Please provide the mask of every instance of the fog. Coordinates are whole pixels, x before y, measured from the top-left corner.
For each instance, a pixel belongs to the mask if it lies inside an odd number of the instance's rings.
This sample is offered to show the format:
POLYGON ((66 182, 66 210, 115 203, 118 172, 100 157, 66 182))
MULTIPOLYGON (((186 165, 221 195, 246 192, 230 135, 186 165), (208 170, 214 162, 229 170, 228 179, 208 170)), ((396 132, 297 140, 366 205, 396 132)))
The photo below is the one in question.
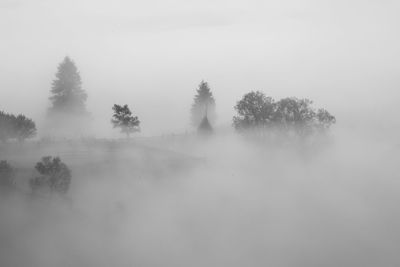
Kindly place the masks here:
MULTIPOLYGON (((8 158, 17 165, 32 165, 40 155, 58 153, 73 171, 73 181, 67 197, 33 198, 27 192, 1 198, 1 266, 8 266, 260 266, 392 266, 398 264, 397 245, 399 239, 398 222, 399 182, 397 178, 399 148, 359 138, 342 137, 338 133, 332 142, 317 149, 306 149, 302 147, 263 146, 238 136, 216 136, 211 139, 196 141, 192 139, 175 142, 161 138, 164 148, 152 148, 146 144, 113 142, 46 145, 33 144, 29 152, 22 148, 7 151, 8 158)), ((18 181, 20 188, 26 188, 25 178, 21 176, 18 181)))
POLYGON ((330 266, 398 266, 400 261, 397 251, 400 240, 398 203, 400 199, 399 165, 400 147, 400 124, 396 110, 399 93, 400 51, 398 1, 344 1, 172 0, 129 1, 81 0, 0 0, 0 111, 25 115, 36 122, 38 134, 31 141, 0 141, 0 161, 7 160, 16 171, 15 188, 9 192, 0 188, 0 266, 48 267, 53 266, 330 266), (337 121, 324 136, 314 136, 310 142, 268 142, 235 131, 232 126, 233 108, 243 95, 252 90, 260 90, 275 99, 290 97, 308 98, 335 115, 337 121), (82 87, 88 95, 86 106, 91 118, 90 131, 78 137, 52 138, 46 122, 51 87, 58 65, 66 55, 73 59, 82 78, 82 87), (67 194, 34 195, 29 180, 39 175, 34 165, 46 155, 59 156, 72 172, 71 184, 67 194), (217 121, 211 136, 199 136, 190 124, 190 110, 197 87, 203 79, 209 83, 216 102, 217 121), (141 131, 126 140, 110 123, 113 104, 127 104, 139 118, 141 131))
POLYGON ((397 100, 399 83, 397 76, 400 60, 398 31, 399 19, 397 15, 398 3, 394 1, 255 1, 184 1, 178 0, 137 2, 133 1, 91 1, 1 0, 0 5, 1 59, 0 102, 2 108, 11 112, 21 112, 33 118, 40 124, 47 107, 50 87, 58 64, 67 54, 75 61, 81 74, 84 88, 88 93, 88 110, 94 114, 97 137, 113 136, 109 125, 110 109, 114 103, 126 101, 143 120, 143 136, 180 132, 191 129, 187 113, 196 87, 203 78, 209 82, 217 101, 218 125, 230 125, 233 112, 232 106, 248 90, 263 90, 274 98, 289 96, 307 97, 330 110, 344 123, 351 125, 383 122, 389 133, 400 126, 391 109, 397 100), (20 100, 20 95, 29 95, 29 101, 20 100), (175 99, 180 99, 181 105, 175 105, 175 99))

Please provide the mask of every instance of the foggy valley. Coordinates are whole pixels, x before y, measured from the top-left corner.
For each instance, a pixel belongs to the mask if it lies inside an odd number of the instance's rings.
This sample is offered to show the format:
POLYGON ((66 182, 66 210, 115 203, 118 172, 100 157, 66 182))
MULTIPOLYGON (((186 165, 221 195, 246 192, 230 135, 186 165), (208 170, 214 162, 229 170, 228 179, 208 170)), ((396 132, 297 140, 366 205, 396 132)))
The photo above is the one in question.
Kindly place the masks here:
POLYGON ((0 154, 0 267, 135 266, 280 266, 285 267, 336 266, 398 266, 400 237, 399 193, 400 125, 397 113, 400 61, 397 11, 400 5, 392 1, 272 1, 211 1, 153 0, 146 2, 128 1, 0 0, 0 154))

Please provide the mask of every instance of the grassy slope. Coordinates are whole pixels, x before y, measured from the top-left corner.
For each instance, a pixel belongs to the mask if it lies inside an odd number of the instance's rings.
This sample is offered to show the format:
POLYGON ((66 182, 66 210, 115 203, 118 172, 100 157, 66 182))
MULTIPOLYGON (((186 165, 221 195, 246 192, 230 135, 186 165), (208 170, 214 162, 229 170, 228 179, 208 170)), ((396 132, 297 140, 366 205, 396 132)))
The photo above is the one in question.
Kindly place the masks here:
POLYGON ((190 170, 192 168, 202 161, 200 158, 162 148, 152 147, 141 142, 116 141, 102 140, 93 140, 89 141, 40 142, 28 142, 21 144, 16 143, 0 144, 0 160, 6 160, 17 170, 17 185, 22 190, 27 190, 29 179, 37 174, 34 168, 35 164, 44 156, 59 156, 70 168, 73 173, 73 179, 76 178, 94 179, 104 177, 117 176, 121 174, 125 176, 145 178, 153 178, 166 177, 162 174, 175 174, 190 170))

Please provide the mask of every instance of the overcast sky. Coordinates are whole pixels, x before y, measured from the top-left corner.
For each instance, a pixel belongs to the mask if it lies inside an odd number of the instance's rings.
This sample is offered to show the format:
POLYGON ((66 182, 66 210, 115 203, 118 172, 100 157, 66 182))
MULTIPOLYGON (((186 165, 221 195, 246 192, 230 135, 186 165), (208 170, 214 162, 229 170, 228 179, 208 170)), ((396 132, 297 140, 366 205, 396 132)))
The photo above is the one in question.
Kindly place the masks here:
POLYGON ((345 1, 297 0, 266 1, 256 0, 151 0, 143 1, 121 0, 0 0, 0 110, 16 113, 23 113, 41 123, 47 107, 50 85, 60 61, 67 55, 75 61, 82 77, 83 87, 88 93, 88 108, 104 136, 113 132, 110 125, 111 107, 114 103, 128 104, 142 121, 143 136, 189 130, 189 110, 196 87, 202 79, 208 81, 216 98, 219 125, 229 125, 234 112, 233 107, 243 94, 251 90, 261 90, 276 99, 288 96, 306 97, 314 100, 316 107, 324 107, 338 117, 338 121, 349 124, 370 121, 387 125, 399 125, 397 106, 400 94, 400 58, 399 17, 400 5, 399 1, 351 0, 345 1))

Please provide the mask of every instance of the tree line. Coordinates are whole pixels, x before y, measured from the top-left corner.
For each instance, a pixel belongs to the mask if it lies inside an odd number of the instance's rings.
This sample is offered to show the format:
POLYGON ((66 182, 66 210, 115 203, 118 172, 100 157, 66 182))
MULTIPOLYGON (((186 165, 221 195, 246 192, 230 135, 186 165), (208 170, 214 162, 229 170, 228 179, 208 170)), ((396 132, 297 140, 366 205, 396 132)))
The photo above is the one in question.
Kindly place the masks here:
POLYGON ((242 99, 238 101, 235 107, 237 114, 233 119, 233 126, 240 132, 246 132, 250 131, 260 133, 265 133, 269 134, 274 131, 282 135, 289 135, 301 137, 309 136, 317 132, 323 133, 330 128, 330 126, 336 122, 336 118, 324 109, 315 110, 312 106, 313 102, 308 99, 299 99, 295 97, 289 97, 276 101, 271 97, 267 97, 263 92, 257 91, 253 91, 244 95, 242 99))
MULTIPOLYGON (((323 108, 315 109, 311 100, 305 98, 287 97, 276 101, 271 97, 260 91, 251 91, 243 96, 234 107, 237 114, 233 117, 232 125, 238 133, 255 133, 262 136, 297 137, 303 138, 318 133, 325 133, 336 122, 336 118, 323 108)), ((52 127, 72 127, 76 121, 83 119, 87 121, 89 114, 86 108, 87 93, 82 89, 81 78, 75 63, 67 56, 59 65, 56 77, 52 84, 50 100, 52 105, 48 110, 47 119, 53 123, 52 127)), ((34 167, 39 175, 31 178, 29 184, 33 193, 42 192, 56 192, 64 195, 68 190, 71 182, 71 171, 60 158, 47 156, 42 158, 34 167)), ((210 87, 206 81, 201 81, 197 89, 190 111, 191 124, 202 134, 211 134, 216 120, 216 102, 210 87)), ((34 121, 21 114, 17 115, 10 114, 0 111, 0 141, 6 142, 11 139, 22 141, 35 136, 37 131, 34 121)), ((141 130, 139 117, 135 116, 127 104, 122 105, 114 104, 112 109, 111 125, 119 130, 128 137, 132 134, 141 130)), ((15 171, 7 161, 0 161, 0 186, 10 188, 15 187, 15 171)))
MULTIPOLYGON (((289 135, 296 135, 302 137, 318 132, 326 132, 337 120, 326 109, 313 109, 311 100, 288 97, 277 101, 260 91, 251 91, 243 96, 234 107, 237 114, 233 117, 233 127, 240 133, 256 132, 262 134, 270 134, 277 131, 281 136, 289 135)), ((63 61, 59 64, 51 87, 49 99, 52 105, 47 112, 47 122, 51 129, 57 129, 64 134, 74 128, 81 129, 86 127, 90 120, 90 114, 86 108, 87 94, 83 88, 80 74, 74 62, 69 57, 65 57, 63 61)), ((190 111, 190 117, 191 125, 201 133, 212 134, 216 119, 216 102, 209 84, 203 80, 197 88, 190 111)), ((16 116, 0 112, 0 141, 6 141, 10 139, 24 140, 36 136, 35 122, 23 115, 16 116)), ((127 104, 122 105, 114 104, 112 108, 112 116, 111 123, 114 128, 119 128, 128 138, 132 133, 141 131, 139 118, 133 114, 127 104)))

